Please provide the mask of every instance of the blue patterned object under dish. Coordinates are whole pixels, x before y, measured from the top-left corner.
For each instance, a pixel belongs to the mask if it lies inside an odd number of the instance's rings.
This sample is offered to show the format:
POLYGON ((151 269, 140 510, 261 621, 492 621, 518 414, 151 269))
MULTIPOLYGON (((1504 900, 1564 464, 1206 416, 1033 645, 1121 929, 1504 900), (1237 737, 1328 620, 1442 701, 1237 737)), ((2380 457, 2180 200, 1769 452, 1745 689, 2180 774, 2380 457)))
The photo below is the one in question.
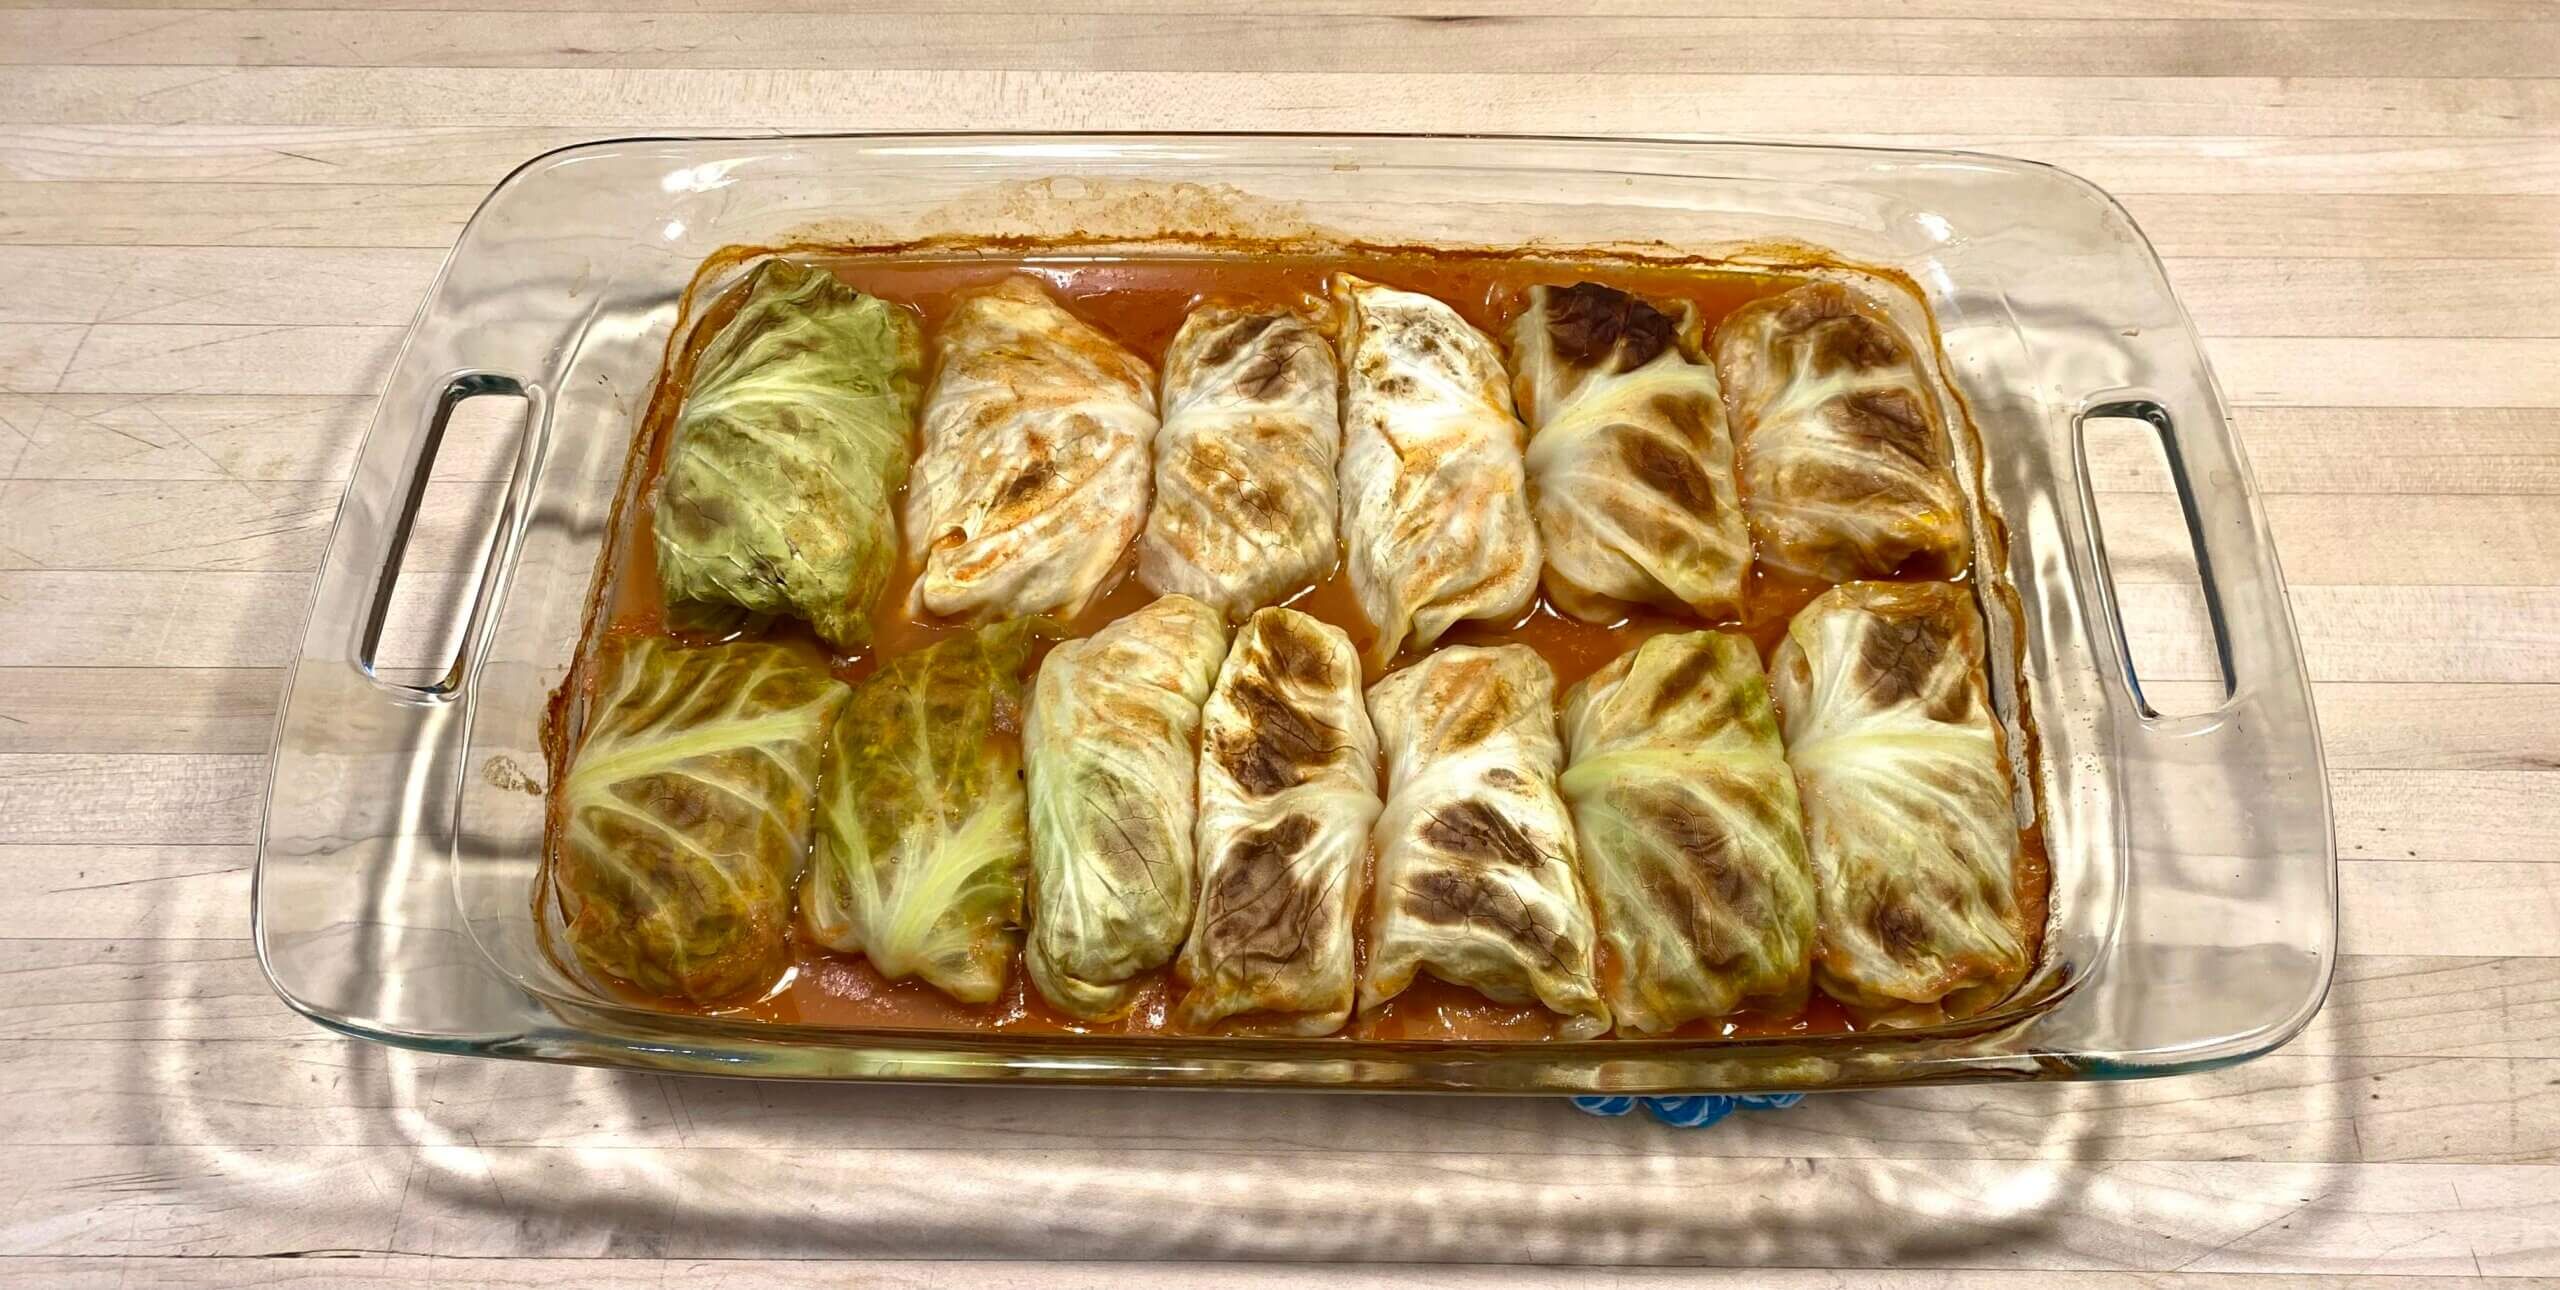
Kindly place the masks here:
POLYGON ((1803 1099, 1802 1093, 1762 1095, 1704 1095, 1645 1097, 1623 1096, 1576 1096, 1570 1100, 1577 1109, 1596 1116, 1615 1117, 1629 1115, 1640 1103, 1659 1122, 1678 1128, 1703 1128, 1713 1126, 1738 1109, 1775 1111, 1792 1107, 1803 1099))

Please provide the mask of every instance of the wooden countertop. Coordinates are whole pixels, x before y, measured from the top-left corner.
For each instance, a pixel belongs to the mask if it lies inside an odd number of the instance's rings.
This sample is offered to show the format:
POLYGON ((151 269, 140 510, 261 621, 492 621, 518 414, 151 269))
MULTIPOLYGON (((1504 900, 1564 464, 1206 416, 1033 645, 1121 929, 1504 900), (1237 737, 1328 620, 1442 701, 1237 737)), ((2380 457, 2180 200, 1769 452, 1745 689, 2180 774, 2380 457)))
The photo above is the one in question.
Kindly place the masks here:
MULTIPOLYGON (((1783 18, 1705 0, 1329 0, 1260 21, 1205 2, 975 0, 952 6, 725 0, 712 12, 574 12, 579 0, 312 1, 306 10, 65 8, 0 0, 0 873, 0 1281, 13 1285, 1192 1286, 1208 1269, 1112 1262, 1264 1257, 1475 1262, 1434 1285, 1547 1285, 1539 1260, 1770 1266, 1732 1281, 1770 1287, 2414 1287, 2457 1277, 2560 1277, 2560 202, 2560 11, 2545 0, 1826 0, 1783 18), (777 1087, 416 1056, 334 1037, 285 1011, 243 939, 269 731, 284 662, 356 442, 421 291, 474 203, 518 160, 563 142, 629 133, 966 127, 1641 133, 1982 148, 2061 163, 2116 192, 2155 239, 2208 342, 2273 517, 2326 728, 2346 912, 2337 989, 2309 1032, 2276 1055, 2214 1075, 2110 1086, 1983 1087, 1826 1097, 1696 1134, 1581 1116, 1560 1101, 777 1087)), ((2146 572, 2174 560, 2175 507, 2135 472, 2118 553, 2146 572)), ((1234 1271, 1252 1285, 1343 1285, 1359 1275, 1284 1265, 1234 1271)))

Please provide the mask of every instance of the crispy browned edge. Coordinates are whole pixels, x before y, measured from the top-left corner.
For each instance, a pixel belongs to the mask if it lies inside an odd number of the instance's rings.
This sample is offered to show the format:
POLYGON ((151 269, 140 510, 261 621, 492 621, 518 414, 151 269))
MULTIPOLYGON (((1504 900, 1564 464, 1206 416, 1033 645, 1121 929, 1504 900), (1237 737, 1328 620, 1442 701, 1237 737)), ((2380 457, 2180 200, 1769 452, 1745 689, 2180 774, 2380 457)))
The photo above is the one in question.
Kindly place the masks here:
POLYGON ((2057 1002, 2078 980, 2059 976, 2042 996, 2020 999, 2014 992, 2040 976, 2056 913, 2052 897, 2055 860, 2044 827, 2049 818, 2038 731, 2025 683, 2024 607, 2007 575, 2009 541, 2006 520, 1990 503, 1982 479, 1987 453, 1971 407, 1948 373, 1953 369, 1937 319, 1915 280, 1898 270, 1846 260, 1814 245, 1784 241, 1740 244, 1712 254, 1682 252, 1666 244, 1601 248, 1450 246, 1306 238, 1181 235, 1148 239, 945 234, 893 242, 804 241, 724 247, 705 258, 683 291, 650 397, 634 426, 619 486, 605 526, 605 556, 597 561, 569 674, 550 697, 540 736, 548 772, 543 853, 530 899, 543 953, 562 964, 543 906, 552 889, 565 772, 576 743, 568 727, 575 698, 587 687, 606 595, 617 573, 614 536, 623 532, 628 507, 637 502, 645 460, 687 383, 697 324, 729 284, 720 281, 731 268, 767 256, 871 257, 953 255, 1030 257, 1096 251, 1212 252, 1237 256, 1487 260, 1659 270, 1693 269, 1766 273, 1844 272, 1889 285, 1909 298, 1926 324, 1935 383, 1947 396, 1968 440, 1968 496, 1977 522, 1971 578, 1975 594, 1998 596, 2009 627, 2008 653, 2023 747, 2010 757, 2006 723, 1995 722, 1995 733, 2012 768, 2023 768, 2046 867, 2035 948, 2010 995, 1983 1011, 1945 1024, 1981 1030, 2057 1002))

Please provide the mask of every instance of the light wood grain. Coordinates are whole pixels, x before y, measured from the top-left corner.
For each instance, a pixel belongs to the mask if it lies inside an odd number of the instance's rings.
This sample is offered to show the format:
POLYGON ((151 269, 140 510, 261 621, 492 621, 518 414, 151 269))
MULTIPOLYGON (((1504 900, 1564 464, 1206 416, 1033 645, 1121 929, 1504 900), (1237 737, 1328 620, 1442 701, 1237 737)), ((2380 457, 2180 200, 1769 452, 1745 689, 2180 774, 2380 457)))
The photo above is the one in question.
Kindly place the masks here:
POLYGON ((1521 72, 1676 72, 1711 58, 1777 72, 1889 75, 1919 65, 1958 75, 2066 74, 2535 76, 2560 57, 2560 23, 2529 21, 2220 20, 2206 26, 2184 21, 2013 19, 1818 19, 1698 16, 1671 25, 1651 17, 1528 17, 1459 23, 1341 14, 1284 15, 882 12, 853 16, 769 14, 744 23, 720 15, 565 13, 466 23, 423 12, 269 14, 247 11, 67 10, 41 14, 0 14, 0 47, 9 61, 42 64, 737 68, 828 68, 1164 71, 1175 70, 1440 71, 1459 55, 1521 72))
POLYGON ((811 1150, 999 1153, 1049 1135, 1029 1126, 1074 1121, 1077 1139, 1110 1142, 1133 1158, 1221 1154, 1273 1157, 1319 1153, 1340 1135, 1382 1144, 1428 1139, 1428 1151, 1380 1149, 1379 1154, 1554 1157, 1578 1173, 1598 1161, 1643 1161, 1677 1145, 1685 1162, 1783 1156, 1812 1161, 1904 1159, 2113 1162, 2216 1160, 2273 1163, 2548 1164, 2560 1151, 2550 1105, 2560 1061, 2495 1058, 2344 1058, 2284 1053, 2226 1071, 2161 1083, 1895 1090, 1831 1098, 1798 1115, 1746 1119, 1747 1128, 1695 1143, 1658 1124, 1591 1122, 1552 1098, 1475 1099, 1461 1116, 1416 1099, 1272 1094, 1210 1095, 1220 1114, 1167 1123, 1157 1093, 1097 1090, 875 1090, 864 1097, 871 1114, 847 1116, 848 1091, 816 1085, 751 1085, 621 1076, 574 1069, 478 1069, 316 1037, 215 1043, 122 1039, 0 1045, 0 1072, 30 1097, 0 1112, 0 1148, 139 1147, 275 1148, 400 1145, 418 1140, 423 1117, 443 1140, 486 1147, 749 1150, 781 1136, 811 1150), (166 1106, 174 1090, 202 1082, 239 1094, 200 1098, 182 1114, 166 1106))
MULTIPOLYGON (((244 936, 246 899, 229 911, 206 911, 205 918, 219 930, 210 938, 179 938, 157 917, 146 931, 103 924, 95 935, 0 939, 0 968, 16 988, 0 996, 0 1039, 11 1042, 68 1039, 200 1041, 206 1043, 310 1039, 312 1023, 282 1006, 244 936)), ((117 848, 94 849, 106 860, 120 854, 117 848)), ((194 847, 188 850, 210 854, 222 848, 194 847)), ((236 848, 244 865, 252 849, 236 848)), ((198 897, 216 894, 199 888, 198 897)))
POLYGON ((2560 1256, 2545 1243, 2560 1206, 2547 1166, 2258 1162, 2037 1162, 2025 1182, 2017 1161, 1695 1157, 1682 1152, 1584 1159, 1569 1178, 1546 1156, 1437 1151, 1346 1153, 1327 1140, 1304 1152, 1122 1151, 1105 1146, 932 1149, 481 1147, 444 1140, 423 1108, 414 1146, 146 1146, 22 1148, 0 1187, 0 1246, 28 1255, 135 1245, 201 1257, 316 1248, 466 1256, 1005 1258, 1359 1256, 1389 1241, 1403 1259, 1468 1259, 1496 1247, 1512 1261, 1930 1267, 2554 1275, 2560 1256), (963 1216, 948 1207, 943 1186, 1078 1201, 1059 1218, 1020 1209, 963 1216), (766 1183, 780 1176, 800 1183, 787 1200, 766 1183), (834 1200, 860 1194, 858 1212, 834 1200))
MULTIPOLYGON (((2331 771, 2392 770, 2560 770, 2560 686, 2500 684, 2359 683, 2325 682, 2314 686, 2325 754, 2331 771)), ((2203 711, 2220 703, 2221 687, 2209 682, 2154 682, 2146 683, 2145 693, 2161 711, 2203 711)))
MULTIPOLYGON (((14 478, 125 482, 156 480, 343 483, 352 466, 356 444, 374 416, 373 394, 356 396, 48 395, 0 395, 0 457, 15 456, 14 478)), ((444 441, 435 466, 440 477, 457 481, 501 479, 502 436, 457 434, 444 441)), ((454 428, 468 431, 477 424, 467 419, 454 428)))
MULTIPOLYGON (((2444 585, 2409 587, 2292 585, 2289 598, 2312 676, 2319 681, 2386 682, 2430 681, 2545 684, 2560 681, 2560 587, 2444 585)), ((2218 673, 2210 636, 2197 630, 2205 619, 2194 589, 2166 583, 2126 585, 2120 598, 2129 633, 2148 648, 2142 653, 2146 680, 2208 680, 2218 673)))
POLYGON ((2350 954, 2341 959, 2328 1004, 2301 1037, 2284 1050, 2295 1054, 2524 1057, 2560 1054, 2560 958, 2417 957, 2350 954))
POLYGON ((2560 261, 2527 259, 2323 259, 2236 257, 2171 259, 2165 267, 2202 333, 2210 337, 2253 335, 2318 336, 2551 336, 2560 313, 2560 261))
MULTIPOLYGON (((2552 435, 2550 412, 2536 409, 2302 407, 2233 409, 2233 423, 2260 489, 2269 494, 2463 495, 2560 493, 2560 436, 2552 435)), ((2167 492, 2171 486, 2156 454, 2101 459, 2093 468, 2093 484, 2101 490, 2167 492)))
POLYGON ((120 246, 0 246, 0 320, 15 323, 260 324, 299 323, 405 326, 445 258, 441 251, 384 247, 328 248, 136 248, 120 246))
MULTIPOLYGON (((2386 194, 2416 191, 2550 196, 2560 184, 2560 167, 2551 150, 2552 113, 2538 103, 2532 111, 2501 118, 2519 125, 2512 136, 2411 138, 2400 134, 2238 135, 2216 137, 2207 150, 2191 135, 1953 133, 1910 129, 1774 134, 1781 141, 1887 147, 1943 147, 2002 153, 2067 168, 2120 194, 2197 192, 2386 194)), ((133 151, 123 140, 139 131, 100 131, 98 137, 59 142, 26 128, 0 129, 0 174, 19 179, 184 182, 492 184, 523 158, 594 139, 593 131, 439 128, 392 135, 310 125, 234 133, 176 159, 133 151)), ((1668 139, 1723 137, 1645 129, 1634 133, 1668 139)))
MULTIPOLYGON (((2546 583, 2560 558, 2560 532, 2552 525, 2553 500, 2542 496, 2425 496, 2384 499, 2358 493, 2268 497, 2264 504, 2290 579, 2308 584, 2437 585, 2452 583, 2531 586, 2546 583), (2364 541, 2377 523, 2387 523, 2401 540, 2380 545, 2364 541)), ((2173 496, 2165 494, 2100 494, 2099 507, 2110 566, 2119 582, 2144 583, 2182 581, 2193 577, 2192 544, 2173 496)))
MULTIPOLYGON (((1715 0, 1320 0, 1251 16, 1208 2, 711 0, 306 0, 294 6, 0 0, 0 869, 17 879, 0 919, 0 1285, 1192 1286, 1554 1284, 1548 1269, 1239 1268, 1180 1261, 1266 1257, 1780 1265, 1720 1275, 1633 1267, 1616 1278, 1778 1287, 2434 1290, 2481 1275, 2560 1285, 2560 447, 2560 20, 2545 0, 2161 0, 1827 0, 1750 10, 1715 0), (1696 1133, 1583 1117, 1549 1099, 1417 1100, 711 1083, 415 1056, 331 1037, 276 1002, 244 938, 268 735, 328 525, 403 326, 486 190, 526 156, 603 135, 777 131, 1140 128, 1607 133, 1989 149, 2066 166, 2122 196, 2198 322, 2265 499, 2323 721, 2344 899, 2340 969, 2326 1009, 2281 1053, 2231 1070, 2155 1083, 1909 1090, 1825 1099, 1696 1133)), ((2168 481, 2147 458, 2097 462, 2110 546, 2148 697, 2165 708, 2213 706, 2215 665, 2168 481)), ((410 567, 431 572, 469 560, 512 441, 476 423, 440 455, 410 567)), ((403 596, 394 638, 423 643, 446 610, 403 596)))
MULTIPOLYGON (((158 1258, 146 1256, 0 1258, 0 1276, 63 1290, 126 1290, 134 1285, 186 1290, 324 1286, 340 1290, 383 1290, 424 1286, 552 1287, 565 1283, 602 1290, 821 1290, 840 1290, 853 1267, 815 1260, 605 1258, 589 1259, 500 1259, 411 1256, 361 1257, 347 1251, 283 1257, 158 1258)), ((1304 1270, 1219 1263, 1081 1263, 1072 1265, 955 1261, 869 1264, 859 1268, 860 1285, 877 1290, 963 1287, 974 1290, 1154 1290, 1213 1284, 1257 1290, 1304 1285, 1304 1270)), ((1834 1272, 1808 1269, 1621 1268, 1611 1271, 1610 1284, 1765 1287, 1775 1290, 2015 1290, 2054 1284, 2050 1273, 1983 1270, 1834 1272)), ((2446 1290, 2475 1283, 2458 1277, 2088 1271, 2074 1274, 2070 1284, 2090 1290, 2446 1290)), ((1449 1290, 1552 1286, 1555 1269, 1514 1265, 1440 1266, 1425 1270, 1396 1265, 1327 1267, 1324 1284, 1348 1288, 1429 1286, 1449 1290)), ((2548 1287, 2546 1279, 2514 1278, 2505 1286, 2548 1287)))
POLYGON ((281 669, 249 668, 144 669, 112 666, 0 668, 0 752, 163 752, 264 753, 271 741, 284 679, 281 669), (128 702, 137 693, 155 696, 149 705, 128 702))
MULTIPOLYGON (((333 481, 276 483, 259 481, 40 481, 0 482, 0 569, 240 569, 317 571, 343 488, 333 481)), ((429 483, 405 558, 411 568, 449 568, 482 546, 496 517, 497 484, 484 482, 429 483)))
MULTIPOLYGON (((1340 14, 1381 14, 1464 20, 1488 17, 1613 15, 1670 18, 1731 15, 1732 7, 1721 0, 1296 0, 1270 8, 1340 14)), ((1836 18, 2087 18, 2107 16, 2073 0, 1809 0, 1786 8, 1796 16, 1836 18)), ((2212 20, 2235 19, 2402 18, 2410 16, 2406 0, 2162 0, 2142 7, 2143 17, 2212 20)), ((625 7, 625 12, 800 13, 913 13, 923 7, 914 0, 654 0, 625 7)), ((2473 18, 2539 18, 2548 11, 2535 0, 2445 0, 2427 7, 2425 17, 2438 20, 2473 18)), ((1222 14, 1229 10, 1205 0, 1075 0, 1076 12, 1222 14)), ((470 0, 441 6, 441 11, 527 14, 595 11, 595 0, 470 0)), ((167 0, 0 0, 0 9, 168 9, 167 0)), ((327 0, 297 5, 302 9, 362 11, 413 8, 417 0, 327 0)), ((942 8, 953 13, 1022 13, 1021 0, 959 0, 942 8)), ((220 0, 187 7, 207 9, 260 8, 256 0, 220 0)))
POLYGON ((1819 75, 1772 74, 1717 58, 1669 77, 1586 68, 1530 75, 1509 66, 1400 73, 1391 91, 1363 75, 1283 69, 1246 74, 1206 71, 1106 74, 1085 71, 348 68, 22 68, 0 83, 0 122, 35 126, 342 127, 341 136, 382 135, 391 127, 545 128, 628 133, 678 126, 721 131, 1125 128, 1218 129, 1249 113, 1274 130, 1483 130, 1645 135, 1687 125, 1695 133, 1766 135, 1809 130, 1975 134, 2010 132, 2031 121, 2058 135, 2129 134, 2267 135, 2551 133, 2556 89, 2543 81, 2472 77, 2196 77, 2165 69, 2130 78, 2049 74, 1949 77, 1899 69, 1858 79, 1858 95, 1832 97, 1818 116, 1804 112, 1805 96, 1838 86, 1819 75))
POLYGON ((175 246, 268 246, 449 247, 487 190, 466 184, 430 186, 66 181, 0 184, 0 242, 120 246, 139 242, 175 246))
POLYGON ((2336 196, 2218 194, 2133 196, 2126 202, 2156 249, 2169 256, 2280 256, 2390 258, 2549 257, 2560 244, 2560 202, 2538 197, 2485 197, 2456 202, 2424 195, 2336 196))

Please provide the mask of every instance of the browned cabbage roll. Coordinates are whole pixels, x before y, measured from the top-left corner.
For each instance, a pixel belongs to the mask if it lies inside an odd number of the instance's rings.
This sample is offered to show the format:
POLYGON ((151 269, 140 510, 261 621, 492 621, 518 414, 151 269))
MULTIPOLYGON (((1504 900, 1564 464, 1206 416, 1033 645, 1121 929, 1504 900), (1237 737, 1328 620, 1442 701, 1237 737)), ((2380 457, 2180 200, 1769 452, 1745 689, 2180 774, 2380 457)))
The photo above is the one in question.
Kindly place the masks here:
POLYGON ((1951 583, 1867 583, 1833 587, 1797 614, 1772 663, 1772 685, 1784 718, 1787 753, 1803 798, 1808 845, 1818 888, 1820 928, 1814 975, 1825 993, 1889 1022, 1923 1022, 1975 1013, 2006 995, 2027 968, 2032 932, 2027 925, 2016 878, 2021 845, 2008 768, 1982 680, 1984 631, 1968 591, 1951 583))
POLYGON ((1191 923, 1194 901, 1195 759, 1202 704, 1227 652, 1228 632, 1219 611, 1187 596, 1169 595, 1049 654, 1041 665, 1023 735, 1027 773, 1032 870, 1030 933, 1023 947, 1026 973, 1045 998, 1068 1014, 1103 1021, 1126 1012, 1150 972, 1172 959, 1191 923))
POLYGON ((1749 638, 1728 631, 1656 635, 1569 691, 1561 724, 1571 760, 1559 783, 1574 817, 1583 876, 1591 893, 1605 953, 1601 979, 1620 1031, 1655 1034, 1754 1004, 1779 1013, 1795 1011, 1807 995, 1817 907, 1794 784, 1757 651, 1749 638))
POLYGON ((1153 375, 1148 364, 1060 306, 1034 278, 1016 277, 963 296, 939 330, 940 362, 922 413, 922 444, 903 509, 907 541, 923 565, 910 593, 909 610, 976 622, 1051 612, 1072 616, 1099 593, 1143 522, 1147 510, 1150 445, 1157 428, 1153 375))
POLYGON ((1909 574, 1946 577, 1964 569, 1970 549, 1962 496, 1954 477, 1952 451, 1933 386, 1910 340, 1875 307, 1838 284, 1822 281, 1750 304, 1729 315, 1716 330, 1713 349, 1738 447, 1742 499, 1764 563, 1826 582, 1909 574))
POLYGON ((1306 1035, 1330 1034, 1346 1022, 1354 1001, 1356 903, 1371 824, 1378 815, 1374 735, 1361 699, 1358 654, 1343 631, 1292 609, 1268 608, 1255 613, 1239 630, 1203 710, 1196 845, 1201 888, 1191 934, 1177 961, 1177 978, 1186 988, 1175 1017, 1187 1029, 1207 1029, 1230 1021, 1238 1029, 1306 1035))
POLYGON ((1308 321, 1282 308, 1212 302, 1193 310, 1165 355, 1161 427, 1156 440, 1154 498, 1138 548, 1138 576, 1150 590, 1194 596, 1236 619, 1323 578, 1335 562, 1340 381, 1335 356, 1308 321))
POLYGON ((1522 452, 1524 431, 1513 412, 1509 383, 1493 343, 1447 305, 1430 297, 1339 274, 1332 280, 1344 367, 1342 495, 1347 571, 1357 600, 1376 633, 1369 660, 1382 665, 1407 645, 1425 649, 1461 619, 1516 619, 1535 595, 1542 555, 1527 500, 1522 452))
POLYGON ((1585 1039, 1608 1031, 1612 1019, 1595 983, 1593 918, 1577 871, 1574 832, 1555 781, 1563 757, 1554 722, 1552 672, 1527 645, 1450 646, 1389 675, 1369 690, 1368 709, 1387 759, 1388 799, 1378 822, 1366 968, 1359 993, 1362 1012, 1374 1011, 1404 991, 1420 971, 1475 990, 1498 1003, 1542 1005, 1561 1016, 1560 1037, 1585 1039))
POLYGON ((1610 622, 1643 605, 1687 611, 1708 622, 1738 619, 1751 557, 1750 534, 1735 491, 1732 445, 1716 371, 1694 357, 1693 309, 1683 305, 1674 316, 1614 287, 1585 283, 1569 287, 1534 286, 1512 335, 1513 380, 1519 406, 1532 431, 1526 459, 1549 599, 1562 612, 1589 622, 1610 622))

